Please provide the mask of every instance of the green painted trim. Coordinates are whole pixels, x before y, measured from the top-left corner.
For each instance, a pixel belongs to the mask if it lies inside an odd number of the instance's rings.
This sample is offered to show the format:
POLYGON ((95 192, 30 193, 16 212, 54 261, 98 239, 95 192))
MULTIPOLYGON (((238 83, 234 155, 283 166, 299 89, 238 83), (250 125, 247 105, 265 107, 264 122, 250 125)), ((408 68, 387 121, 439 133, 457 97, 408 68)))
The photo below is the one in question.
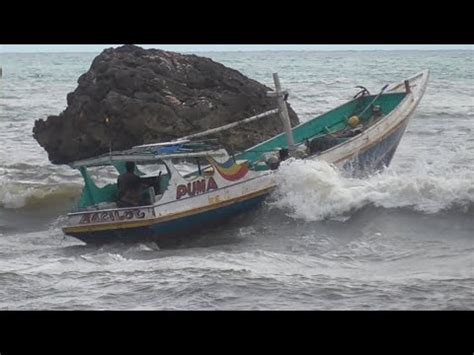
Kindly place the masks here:
MULTIPOLYGON (((357 115, 364 110, 367 105, 374 99, 376 95, 372 95, 356 100, 352 100, 334 109, 301 124, 293 128, 293 133, 295 144, 301 144, 307 139, 311 139, 326 135, 330 132, 333 133, 344 129, 346 126, 347 119, 354 115, 357 115)), ((281 148, 288 148, 286 134, 286 132, 263 143, 257 145, 236 156, 236 159, 248 160, 252 165, 261 160, 264 153, 275 151, 281 148)), ((380 96, 374 103, 374 105, 380 105, 383 113, 385 116, 393 110, 402 100, 407 95, 404 93, 388 93, 380 96)), ((364 122, 370 118, 370 109, 360 118, 364 122)))

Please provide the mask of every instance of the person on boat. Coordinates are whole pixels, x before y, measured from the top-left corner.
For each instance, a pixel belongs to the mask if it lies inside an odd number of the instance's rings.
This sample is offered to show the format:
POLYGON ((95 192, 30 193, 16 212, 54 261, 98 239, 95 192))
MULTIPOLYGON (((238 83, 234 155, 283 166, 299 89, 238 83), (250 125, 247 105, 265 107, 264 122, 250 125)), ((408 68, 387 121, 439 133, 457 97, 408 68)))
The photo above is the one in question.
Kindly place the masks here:
POLYGON ((379 105, 375 105, 373 106, 372 107, 372 115, 367 124, 367 127, 371 126, 373 124, 383 116, 383 113, 380 106, 379 105))
POLYGON ((290 157, 289 154, 289 149, 285 148, 281 148, 278 153, 280 162, 286 160, 290 157))
POLYGON ((290 157, 289 154, 289 150, 286 148, 280 148, 277 152, 269 153, 268 155, 266 154, 265 158, 265 162, 271 170, 275 170, 279 168, 281 162, 288 159, 290 157))
POLYGON ((141 181, 139 177, 134 173, 135 169, 135 162, 126 162, 126 172, 122 174, 118 177, 117 185, 119 193, 117 194, 119 195, 117 205, 119 207, 134 207, 142 205, 142 190, 141 181))

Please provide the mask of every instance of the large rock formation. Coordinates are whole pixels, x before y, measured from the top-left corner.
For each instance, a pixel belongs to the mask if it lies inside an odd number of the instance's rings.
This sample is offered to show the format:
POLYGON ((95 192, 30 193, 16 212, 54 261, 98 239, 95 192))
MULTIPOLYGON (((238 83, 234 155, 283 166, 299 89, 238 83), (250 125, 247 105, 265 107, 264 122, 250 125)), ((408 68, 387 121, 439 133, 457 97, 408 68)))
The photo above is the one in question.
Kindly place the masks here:
MULTIPOLYGON (((109 150, 109 145, 115 150, 127 149, 135 145, 172 140, 187 135, 216 127, 276 108, 276 99, 266 97, 266 92, 271 89, 243 75, 239 72, 206 58, 153 49, 146 50, 140 47, 127 45, 114 49, 107 49, 95 58, 89 70, 78 79, 78 86, 75 91, 67 95, 67 109, 57 116, 49 116, 46 121, 37 120, 33 129, 34 137, 49 154, 49 158, 53 163, 60 164, 101 154, 109 150)), ((243 150, 284 130, 277 114, 213 136, 218 138, 229 149, 236 151, 243 150)), ((293 125, 299 122, 294 111, 289 107, 290 117, 293 125)))

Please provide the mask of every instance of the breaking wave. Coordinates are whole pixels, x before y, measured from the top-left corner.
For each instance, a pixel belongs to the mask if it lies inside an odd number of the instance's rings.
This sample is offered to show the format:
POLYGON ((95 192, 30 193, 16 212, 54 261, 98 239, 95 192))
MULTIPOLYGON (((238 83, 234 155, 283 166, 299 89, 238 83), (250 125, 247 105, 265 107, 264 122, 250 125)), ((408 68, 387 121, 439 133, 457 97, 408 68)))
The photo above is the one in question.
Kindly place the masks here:
POLYGON ((50 207, 69 204, 81 195, 82 185, 69 183, 63 184, 46 185, 23 183, 17 183, 8 181, 0 183, 0 207, 10 209, 30 208, 35 209, 46 207, 50 207))
POLYGON ((388 169, 367 179, 346 178, 339 174, 338 170, 331 165, 323 161, 297 160, 290 160, 282 164, 276 175, 278 189, 271 205, 290 211, 292 217, 313 221, 328 219, 347 219, 350 212, 368 205, 386 208, 410 208, 416 211, 432 214, 451 209, 459 209, 466 213, 474 204, 474 181, 471 171, 455 171, 443 170, 436 174, 421 168, 409 173, 401 173, 388 169))

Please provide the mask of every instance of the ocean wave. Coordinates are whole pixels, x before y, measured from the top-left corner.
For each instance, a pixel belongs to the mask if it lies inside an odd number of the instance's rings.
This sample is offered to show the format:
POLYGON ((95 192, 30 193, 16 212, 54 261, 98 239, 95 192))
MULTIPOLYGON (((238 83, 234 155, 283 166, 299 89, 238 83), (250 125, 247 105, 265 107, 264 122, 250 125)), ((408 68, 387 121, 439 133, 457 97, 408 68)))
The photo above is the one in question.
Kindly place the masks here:
POLYGON ((82 190, 82 186, 78 184, 68 183, 61 184, 47 185, 14 182, 10 181, 0 182, 0 207, 8 209, 13 209, 30 208, 34 209, 68 204, 72 201, 80 196, 82 190))
POLYGON ((289 160, 281 166, 276 176, 278 188, 271 205, 289 211, 291 217, 300 218, 310 221, 315 221, 327 219, 346 220, 353 210, 357 210, 369 205, 386 208, 409 208, 416 211, 431 214, 453 209, 468 212, 474 204, 474 179, 472 179, 472 171, 451 171, 447 169, 440 169, 437 173, 424 169, 421 165, 414 171, 401 173, 388 169, 384 172, 373 176, 367 179, 356 179, 343 177, 334 166, 322 161, 303 161, 289 160))

